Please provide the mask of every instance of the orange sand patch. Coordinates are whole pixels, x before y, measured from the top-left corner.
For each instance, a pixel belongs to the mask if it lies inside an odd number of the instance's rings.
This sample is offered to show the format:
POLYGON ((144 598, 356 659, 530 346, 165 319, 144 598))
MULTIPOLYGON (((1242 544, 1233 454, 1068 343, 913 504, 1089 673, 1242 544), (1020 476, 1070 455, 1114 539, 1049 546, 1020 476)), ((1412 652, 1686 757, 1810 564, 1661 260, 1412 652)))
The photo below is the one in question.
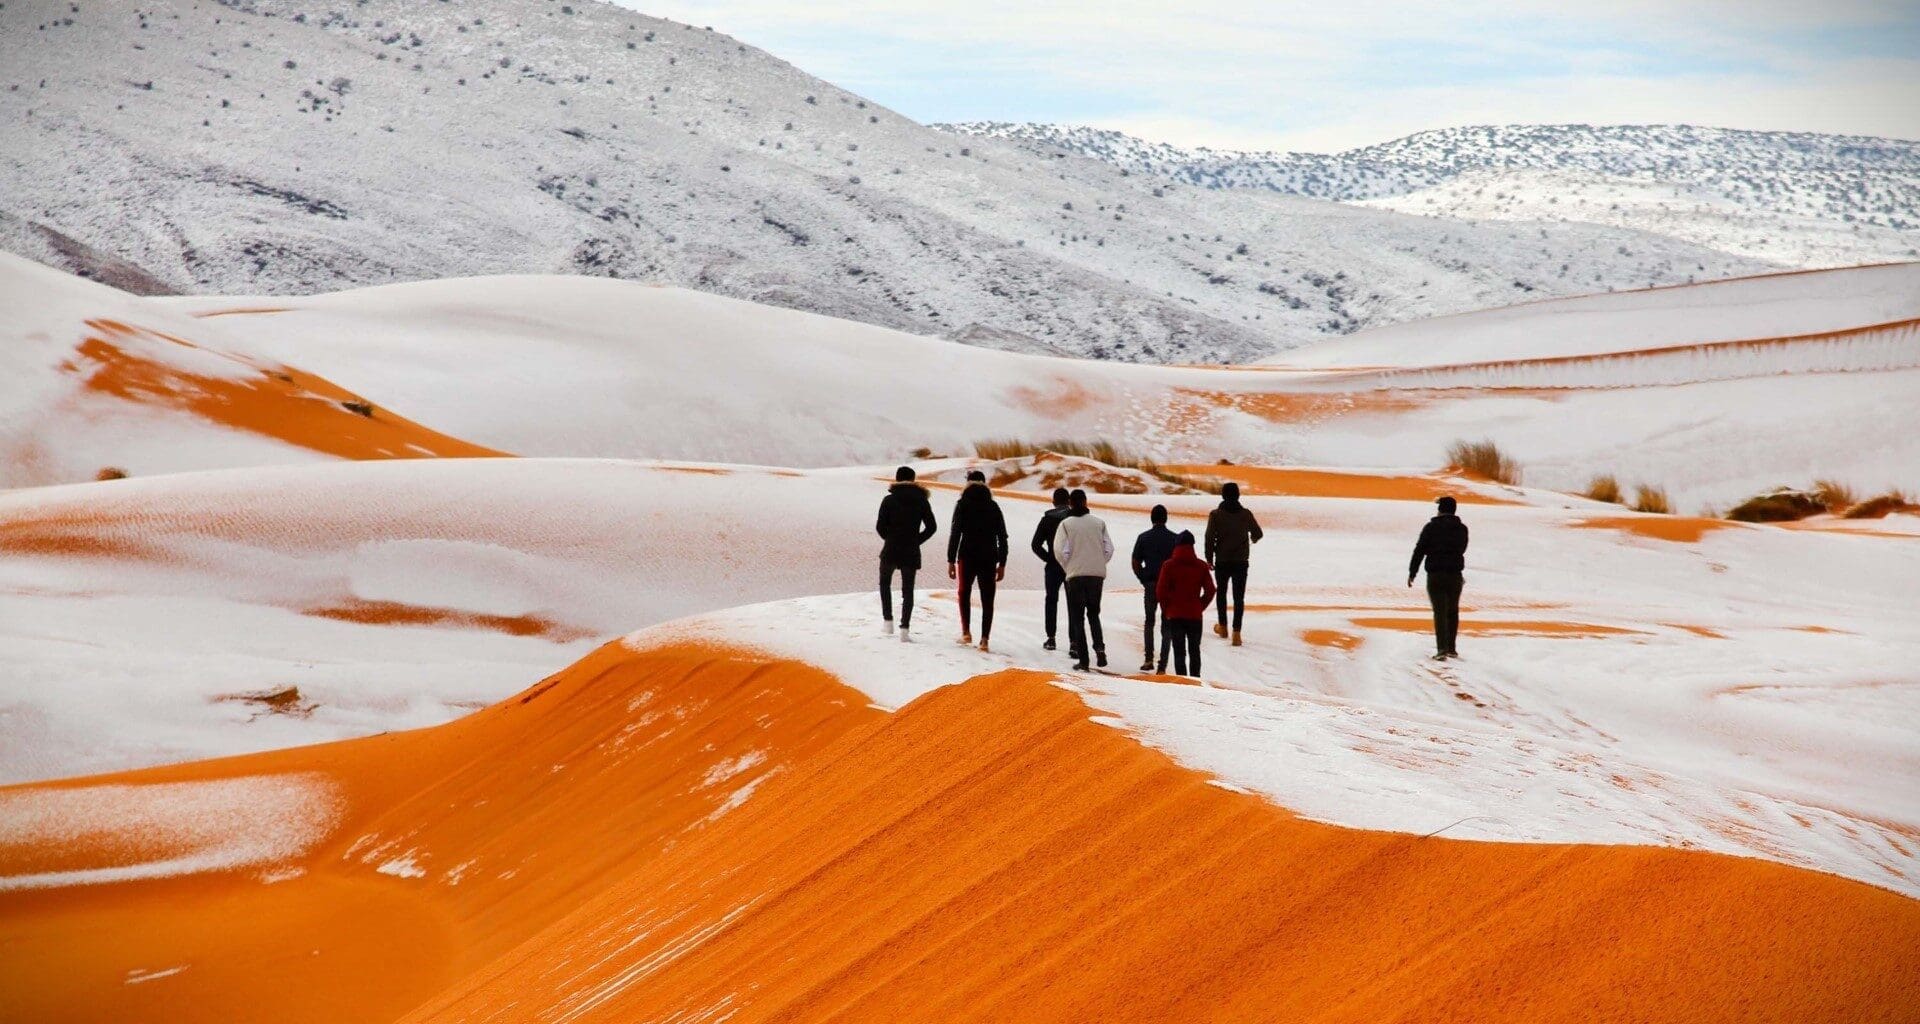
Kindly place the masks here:
POLYGON ((86 321, 96 333, 83 339, 64 368, 84 376, 89 390, 144 404, 173 407, 216 423, 270 437, 305 448, 348 459, 443 457, 498 457, 505 453, 452 438, 396 415, 320 377, 287 367, 261 368, 227 356, 248 372, 235 378, 209 376, 151 360, 129 351, 124 341, 165 342, 196 350, 200 346, 176 336, 104 319, 86 321), (355 412, 342 403, 352 403, 365 411, 355 412))
MULTIPOLYGON (((1459 625, 1460 633, 1472 636, 1536 636, 1593 637, 1646 634, 1638 630, 1594 624, 1557 621, 1475 620, 1462 620, 1459 625)), ((1415 632, 1429 632, 1433 625, 1431 618, 1419 617, 1357 617, 1348 620, 1359 627, 1415 632)))
POLYGON ((87 514, 71 516, 37 516, 0 520, 0 551, 8 554, 135 559, 154 559, 163 557, 158 546, 127 524, 102 515, 87 514))
POLYGON ((1321 648, 1330 648, 1348 651, 1356 650, 1364 641, 1362 637, 1341 631, 1328 629, 1308 629, 1301 632, 1301 639, 1310 646, 1321 648))
POLYGON ((196 318, 201 319, 241 315, 265 315, 282 313, 292 311, 292 307, 253 307, 251 308, 238 308, 200 312, 192 315, 196 318))
MULTIPOLYGON (((890 716, 813 668, 728 651, 684 646, 638 655, 613 644, 519 697, 442 728, 127 774, 119 782, 203 779, 281 771, 324 772, 344 795, 343 824, 299 864, 307 873, 269 885, 237 873, 0 895, 0 984, 21 1019, 523 1020, 938 1021, 1486 1021, 1903 1019, 1919 977, 1920 903, 1863 884, 1750 859, 1646 847, 1478 843, 1347 829, 1300 820, 1259 798, 1226 791, 1090 717, 1088 706, 1038 673, 1010 671, 935 691, 890 716), (408 850, 425 877, 381 876, 373 866, 408 850), (180 974, 128 986, 128 972, 181 965, 180 974), (760 788, 736 807, 730 799, 751 777, 760 788)), ((0 844, 0 874, 18 860, 0 844)))
POLYGON ((1420 476, 1386 476, 1329 470, 1255 466, 1186 464, 1164 467, 1167 471, 1183 475, 1237 481, 1245 494, 1258 495, 1308 497, 1357 498, 1431 502, 1442 496, 1452 495, 1462 504, 1493 505, 1516 505, 1520 502, 1479 494, 1445 478, 1420 476))
POLYGON ((695 474, 721 476, 731 475, 732 471, 724 468, 703 466, 677 465, 658 465, 651 468, 663 471, 695 474))
POLYGON ((1568 524, 1576 528, 1617 530, 1644 537, 1680 543, 1696 543, 1709 533, 1725 529, 1740 528, 1740 524, 1720 520, 1695 517, 1651 515, 1589 517, 1568 524))
POLYGON ((1046 387, 1013 386, 1007 393, 1012 402, 1037 415, 1044 416, 1066 415, 1083 411, 1093 406, 1100 398, 1078 382, 1068 378, 1057 378, 1046 387))
POLYGON ((540 636, 559 642, 581 639, 592 634, 564 627, 551 620, 531 615, 505 616, 384 601, 352 600, 338 605, 305 609, 301 612, 307 615, 366 624, 408 626, 450 626, 491 630, 517 636, 540 636))
POLYGON ((1818 634, 1839 635, 1857 635, 1851 631, 1837 628, 1814 625, 1789 627, 1796 631, 1818 634))
POLYGON ((1190 399, 1201 406, 1221 410, 1233 410, 1277 424, 1298 425, 1315 424, 1352 414, 1389 414, 1413 411, 1427 404, 1428 398, 1408 391, 1381 389, 1333 392, 1217 392, 1178 388, 1173 390, 1176 398, 1190 399))
POLYGON ((1710 639, 1726 639, 1724 634, 1712 628, 1684 623, 1661 623, 1668 628, 1682 630, 1697 636, 1710 639))

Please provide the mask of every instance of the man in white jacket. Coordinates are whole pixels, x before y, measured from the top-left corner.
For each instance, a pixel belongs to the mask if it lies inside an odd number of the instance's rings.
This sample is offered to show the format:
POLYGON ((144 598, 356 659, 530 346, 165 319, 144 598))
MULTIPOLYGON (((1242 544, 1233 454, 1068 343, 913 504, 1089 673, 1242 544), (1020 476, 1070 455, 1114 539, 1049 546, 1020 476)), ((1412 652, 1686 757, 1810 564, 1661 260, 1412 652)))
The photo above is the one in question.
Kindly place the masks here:
POLYGON ((1098 666, 1104 668, 1107 664, 1100 614, 1101 597, 1108 564, 1115 550, 1103 520, 1089 513, 1086 492, 1077 488, 1070 493, 1068 516, 1060 522, 1053 546, 1056 559, 1066 578, 1070 651, 1077 670, 1089 670, 1088 632, 1091 634, 1092 652, 1098 666))

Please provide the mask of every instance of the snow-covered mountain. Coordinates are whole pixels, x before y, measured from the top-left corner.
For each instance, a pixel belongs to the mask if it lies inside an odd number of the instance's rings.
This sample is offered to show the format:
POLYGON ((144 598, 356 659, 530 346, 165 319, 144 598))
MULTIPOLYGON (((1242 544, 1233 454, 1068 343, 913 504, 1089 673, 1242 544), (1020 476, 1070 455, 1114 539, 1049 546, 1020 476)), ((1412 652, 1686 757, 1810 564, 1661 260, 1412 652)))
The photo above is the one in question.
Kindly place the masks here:
POLYGON ((964 139, 917 124, 724 35, 583 0, 363 1, 331 6, 307 0, 159 0, 134 8, 72 0, 10 0, 0 8, 0 246, 136 290, 286 295, 426 278, 517 272, 594 274, 677 285, 993 347, 1143 361, 1246 361, 1332 334, 1528 299, 1753 273, 1771 265, 1655 234, 1606 226, 1439 220, 1256 191, 1201 189, 995 139, 964 139))
POLYGON ((1920 142, 1806 133, 1747 131, 1679 125, 1629 126, 1549 125, 1482 126, 1434 130, 1335 154, 1223 151, 1146 142, 1119 132, 1079 126, 979 122, 937 126, 960 134, 1019 141, 1042 153, 1063 151, 1099 159, 1133 172, 1215 189, 1250 188, 1450 218, 1591 223, 1648 231, 1791 267, 1834 266, 1920 257, 1920 142))

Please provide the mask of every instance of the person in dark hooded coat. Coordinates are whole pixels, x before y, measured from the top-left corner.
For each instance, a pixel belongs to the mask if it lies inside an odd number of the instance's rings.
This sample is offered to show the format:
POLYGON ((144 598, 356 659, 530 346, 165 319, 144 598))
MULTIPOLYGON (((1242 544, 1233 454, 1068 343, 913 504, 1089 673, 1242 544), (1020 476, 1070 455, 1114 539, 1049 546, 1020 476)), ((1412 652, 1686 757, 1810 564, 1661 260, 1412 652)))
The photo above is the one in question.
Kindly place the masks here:
POLYGON ((1055 650, 1059 599, 1067 577, 1054 558, 1053 545, 1059 525, 1069 514, 1069 491, 1063 487, 1056 487, 1052 493, 1052 507, 1040 517, 1031 541, 1031 550, 1044 564, 1044 581, 1045 593, 1043 611, 1046 639, 1042 647, 1049 651, 1055 650))
POLYGON ((922 564, 920 546, 938 531, 927 490, 915 482, 915 471, 903 465, 896 470, 896 481, 880 504, 876 522, 876 533, 884 540, 880 557, 879 586, 882 611, 886 630, 892 633, 894 626, 890 594, 893 575, 897 570, 901 578, 901 613, 899 622, 900 640, 908 641, 913 601, 915 575, 922 564))
POLYGON ((1004 514, 993 497, 983 472, 974 469, 967 474, 968 483, 956 503, 950 523, 947 551, 949 577, 959 581, 958 604, 962 629, 961 644, 971 644, 971 598, 975 583, 979 586, 981 611, 980 651, 988 651, 994 612, 994 601, 998 582, 1003 580, 1009 547, 1004 514))
POLYGON ((1469 544, 1469 530, 1457 515, 1457 501, 1450 495, 1437 499, 1437 514, 1422 528, 1410 561, 1407 586, 1412 587, 1424 561, 1427 573, 1427 587, 1433 612, 1436 646, 1435 661, 1459 657, 1456 647, 1459 618, 1459 603, 1464 583, 1464 556, 1469 544))
POLYGON ((1216 636, 1229 637, 1227 609, 1230 589, 1233 606, 1231 629, 1231 645, 1240 647, 1251 546, 1262 539, 1263 533, 1252 512, 1240 503, 1240 490, 1237 483, 1229 482, 1222 487, 1220 504, 1210 512, 1204 536, 1205 559, 1214 566, 1217 608, 1216 636))

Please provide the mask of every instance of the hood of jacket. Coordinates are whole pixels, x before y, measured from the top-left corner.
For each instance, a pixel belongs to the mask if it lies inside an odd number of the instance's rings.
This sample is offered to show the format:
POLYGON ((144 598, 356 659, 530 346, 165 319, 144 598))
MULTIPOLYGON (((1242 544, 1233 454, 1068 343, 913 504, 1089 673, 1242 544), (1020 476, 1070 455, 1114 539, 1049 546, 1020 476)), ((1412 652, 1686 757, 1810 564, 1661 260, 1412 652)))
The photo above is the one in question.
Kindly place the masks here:
POLYGON ((985 503, 992 500, 992 493, 990 488, 986 483, 974 482, 969 484, 962 490, 957 504, 969 506, 985 503))
POLYGON ((929 497, 929 493, 924 486, 912 481, 905 481, 892 484, 889 489, 889 493, 905 497, 914 497, 925 498, 929 497))
POLYGON ((1180 542, 1175 545, 1168 560, 1169 564, 1176 562, 1200 562, 1195 545, 1191 542, 1180 542))

